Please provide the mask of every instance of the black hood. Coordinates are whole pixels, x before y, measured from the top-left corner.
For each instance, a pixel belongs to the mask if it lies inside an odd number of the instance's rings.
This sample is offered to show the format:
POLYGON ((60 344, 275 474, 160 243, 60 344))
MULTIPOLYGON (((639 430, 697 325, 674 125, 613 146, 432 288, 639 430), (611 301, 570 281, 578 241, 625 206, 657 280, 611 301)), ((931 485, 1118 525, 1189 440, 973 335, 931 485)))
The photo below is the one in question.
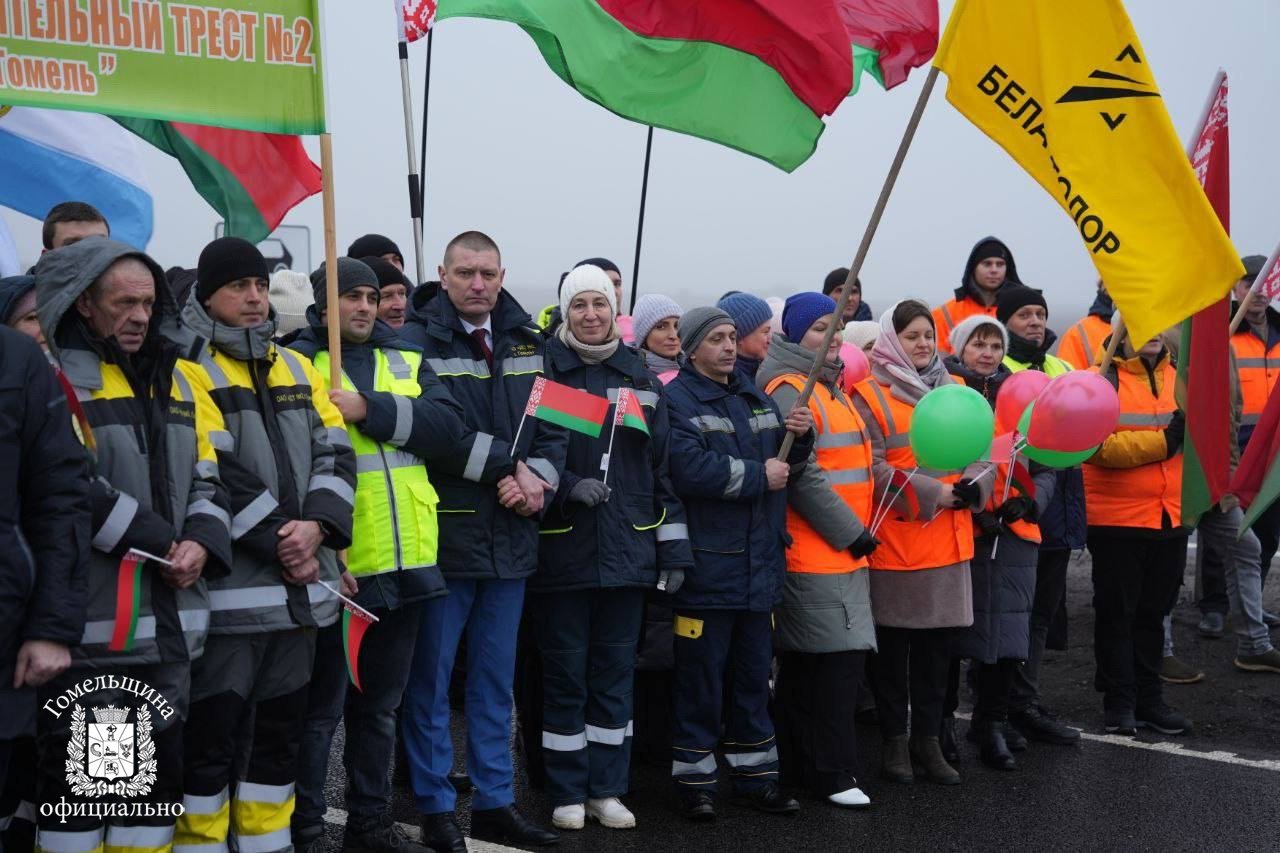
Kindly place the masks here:
POLYGON ((1088 311, 1088 315, 1101 317, 1109 322, 1115 310, 1114 303, 1106 292, 1099 289, 1093 302, 1088 311))
POLYGON ((35 288, 36 278, 32 275, 20 275, 0 279, 0 326, 9 323, 11 313, 19 300, 35 288))
POLYGON ((1022 284, 1012 252, 1004 242, 993 236, 987 236, 977 241, 972 248, 965 265, 961 279, 961 285, 955 291, 955 299, 960 300, 968 296, 981 300, 972 279, 973 272, 981 258, 977 257, 979 248, 988 243, 995 243, 1003 247, 1007 258, 1006 278, 998 292, 1011 283, 1022 284))

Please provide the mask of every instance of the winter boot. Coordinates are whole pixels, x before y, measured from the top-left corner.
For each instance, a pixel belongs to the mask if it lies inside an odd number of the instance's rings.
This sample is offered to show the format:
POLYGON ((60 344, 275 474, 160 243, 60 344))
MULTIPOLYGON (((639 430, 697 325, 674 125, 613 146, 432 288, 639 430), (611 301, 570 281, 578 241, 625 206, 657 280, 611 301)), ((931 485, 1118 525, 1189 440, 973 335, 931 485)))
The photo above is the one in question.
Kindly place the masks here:
POLYGON ((887 738, 883 743, 881 776, 887 780, 908 785, 913 781, 912 765, 909 753, 908 739, 906 735, 887 738))
POLYGON ((940 748, 939 739, 935 736, 913 736, 909 740, 910 763, 916 776, 925 777, 938 784, 949 785, 960 784, 961 778, 958 772, 947 763, 940 748))
POLYGON ((1009 771, 1017 769, 1016 761, 1007 744, 1004 732, 1004 723, 1000 721, 975 718, 971 724, 971 730, 975 732, 982 762, 996 769, 1009 771))

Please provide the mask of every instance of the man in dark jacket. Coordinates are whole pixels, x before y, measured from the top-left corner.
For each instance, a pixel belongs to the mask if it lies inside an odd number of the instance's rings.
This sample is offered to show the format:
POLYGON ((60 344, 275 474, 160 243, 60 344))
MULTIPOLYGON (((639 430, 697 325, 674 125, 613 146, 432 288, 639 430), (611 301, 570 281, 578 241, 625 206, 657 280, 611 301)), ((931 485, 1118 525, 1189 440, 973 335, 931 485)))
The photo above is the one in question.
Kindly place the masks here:
POLYGON ((500 252, 491 237, 468 231, 450 241, 439 269, 441 288, 400 332, 403 339, 424 349, 425 359, 463 409, 467 435, 450 456, 433 465, 432 478, 440 499, 440 562, 450 595, 426 602, 404 705, 404 735, 415 799, 423 817, 423 842, 434 850, 465 851, 465 842, 453 815, 457 792, 447 778, 452 763, 447 688, 459 640, 465 631, 467 642, 467 761, 473 788, 472 837, 519 846, 553 844, 559 835, 532 824, 515 809, 509 744, 516 641, 526 578, 535 571, 538 547, 537 518, 548 492, 555 492, 564 463, 568 437, 563 429, 523 415, 534 381, 543 371, 543 338, 529 316, 504 289, 500 252))
MULTIPOLYGON (((352 598, 379 619, 367 629, 359 653, 359 689, 348 690, 342 622, 320 631, 300 760, 296 807, 292 823, 295 848, 301 851, 323 836, 328 759, 337 722, 345 717, 344 765, 347 771, 345 849, 407 853, 426 848, 409 840, 395 822, 387 819, 390 791, 386 769, 392 760, 396 715, 406 684, 424 602, 447 594, 436 560, 438 529, 434 490, 422 461, 451 455, 463 437, 462 412, 415 346, 402 341, 390 326, 378 319, 383 276, 374 270, 374 262, 399 276, 394 267, 378 258, 340 258, 338 283, 344 388, 330 390, 328 395, 342 413, 355 451, 358 472, 352 546, 345 557, 357 588, 352 598)), ((330 369, 325 281, 317 278, 314 304, 308 311, 309 325, 291 345, 327 377, 330 369)))
MULTIPOLYGON (((65 671, 71 664, 70 648, 78 643, 84 627, 90 535, 89 484, 85 453, 71 430, 71 416, 64 394, 39 347, 19 332, 0 326, 0 493, 12 498, 0 503, 0 781, 0 847, 19 849, 21 842, 7 834, 20 801, 34 801, 36 688, 65 671)), ((29 842, 31 822, 22 821, 29 842)))
POLYGON ((781 599, 785 575, 786 489, 791 467, 807 461, 813 445, 812 417, 808 409, 795 409, 783 420, 774 401, 736 369, 736 332, 733 318, 717 308, 695 308, 680 318, 680 338, 689 361, 667 388, 670 404, 670 467, 674 488, 685 504, 695 566, 675 596, 673 778, 684 816, 698 822, 713 819, 717 767, 715 752, 720 737, 726 661, 733 659, 732 707, 724 733, 723 747, 739 802, 769 813, 793 814, 800 806, 779 790, 777 749, 768 708, 772 645, 771 612, 781 599), (777 459, 786 426, 797 437, 785 463, 777 459))
MULTIPOLYGON (((862 298, 862 287, 860 278, 856 278, 852 286, 852 289, 843 314, 843 318, 846 323, 857 321, 870 321, 874 319, 871 307, 862 298)), ((849 273, 849 269, 845 267, 840 267, 831 271, 824 280, 822 292, 833 300, 838 302, 842 295, 845 283, 849 273)))
POLYGON ((182 748, 192 662, 203 654, 211 609, 205 580, 226 575, 231 563, 230 506, 211 441, 224 428, 219 412, 199 382, 200 370, 168 336, 176 331, 176 307, 168 290, 162 269, 146 255, 126 245, 94 236, 44 255, 36 267, 39 318, 53 356, 73 393, 69 395, 81 441, 93 451, 94 477, 90 485, 92 552, 88 575, 87 622, 72 652, 72 667, 41 690, 38 802, 92 796, 97 782, 91 774, 118 779, 153 808, 105 818, 40 816, 38 847, 77 853, 110 847, 166 851, 173 843, 176 808, 182 802, 182 748), (135 738, 136 759, 113 764, 93 763, 94 744, 86 740, 86 716, 97 717, 87 737, 101 741, 109 724, 126 725, 135 738))

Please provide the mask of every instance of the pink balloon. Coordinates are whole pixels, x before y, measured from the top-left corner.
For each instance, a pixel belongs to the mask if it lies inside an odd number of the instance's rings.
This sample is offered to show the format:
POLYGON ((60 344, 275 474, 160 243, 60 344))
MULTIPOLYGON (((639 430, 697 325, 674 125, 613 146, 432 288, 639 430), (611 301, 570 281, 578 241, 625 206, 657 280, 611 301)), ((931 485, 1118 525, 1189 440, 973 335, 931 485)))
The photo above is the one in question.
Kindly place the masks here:
POLYGON ((1027 441, 1034 447, 1059 452, 1077 452, 1087 450, 1103 442, 1117 428, 1120 412, 1119 396, 1108 380, 1094 372, 1076 371, 1054 378, 1036 399, 1028 429, 1027 441))
POLYGON ((1001 386, 997 396, 995 409, 996 425, 996 434, 999 435, 1016 430, 1020 419, 1027 408, 1045 388, 1050 382, 1049 376, 1039 371, 1033 370, 1024 370, 1013 374, 1006 379, 1001 386))
POLYGON ((862 350, 849 343, 843 343, 839 352, 844 365, 840 380, 840 387, 847 393, 851 393, 854 386, 870 376, 870 365, 862 350))

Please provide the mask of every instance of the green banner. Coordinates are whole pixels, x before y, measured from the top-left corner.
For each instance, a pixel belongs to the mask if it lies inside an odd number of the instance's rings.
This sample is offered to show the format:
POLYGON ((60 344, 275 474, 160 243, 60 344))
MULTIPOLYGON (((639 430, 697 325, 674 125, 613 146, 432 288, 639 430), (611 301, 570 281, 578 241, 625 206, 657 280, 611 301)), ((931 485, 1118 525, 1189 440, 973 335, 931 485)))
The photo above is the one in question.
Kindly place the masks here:
POLYGON ((202 5, 164 0, 0 0, 0 104, 68 109, 298 135, 322 133, 325 129, 324 96, 320 38, 319 0, 213 0, 202 5))

